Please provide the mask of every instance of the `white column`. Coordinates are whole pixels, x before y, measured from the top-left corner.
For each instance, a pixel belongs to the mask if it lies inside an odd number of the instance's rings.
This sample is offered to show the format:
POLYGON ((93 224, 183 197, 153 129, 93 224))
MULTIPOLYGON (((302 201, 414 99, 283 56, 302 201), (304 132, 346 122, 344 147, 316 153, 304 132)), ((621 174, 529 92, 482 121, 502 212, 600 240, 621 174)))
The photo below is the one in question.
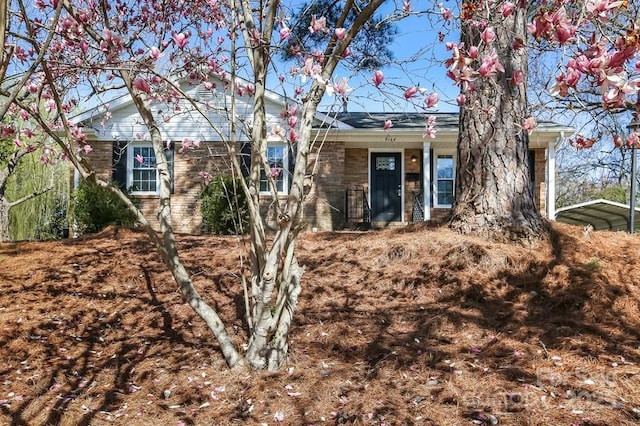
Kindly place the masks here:
POLYGON ((431 218, 431 165, 430 142, 426 141, 423 144, 423 156, 422 160, 423 176, 422 186, 423 196, 424 221, 429 221, 431 218))
MULTIPOLYGON (((546 173, 546 193, 547 199, 546 199, 548 219, 551 220, 555 220, 556 211, 555 204, 556 197, 555 184, 555 178, 556 156, 555 143, 558 141, 551 141, 548 145, 547 150, 546 173)), ((564 139, 564 132, 561 132, 560 141, 564 139)))

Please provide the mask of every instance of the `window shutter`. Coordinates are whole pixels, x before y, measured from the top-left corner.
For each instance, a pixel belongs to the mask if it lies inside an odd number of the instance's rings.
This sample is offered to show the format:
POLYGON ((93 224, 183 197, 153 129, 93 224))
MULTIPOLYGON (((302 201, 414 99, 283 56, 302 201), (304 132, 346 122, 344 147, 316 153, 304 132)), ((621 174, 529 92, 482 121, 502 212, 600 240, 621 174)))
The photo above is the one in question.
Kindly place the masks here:
POLYGON ((296 148, 294 148, 298 145, 290 144, 289 143, 288 152, 288 165, 287 169, 289 177, 288 181, 289 189, 291 188, 293 179, 293 173, 295 168, 296 148))
POLYGON ((126 190, 127 180, 127 142, 117 141, 113 143, 112 160, 112 178, 113 182, 117 183, 120 189, 126 190))
POLYGON ((174 143, 170 143, 168 147, 165 147, 165 154, 167 159, 170 177, 171 179, 171 186, 170 190, 173 195, 175 189, 174 162, 175 157, 174 154, 174 143))

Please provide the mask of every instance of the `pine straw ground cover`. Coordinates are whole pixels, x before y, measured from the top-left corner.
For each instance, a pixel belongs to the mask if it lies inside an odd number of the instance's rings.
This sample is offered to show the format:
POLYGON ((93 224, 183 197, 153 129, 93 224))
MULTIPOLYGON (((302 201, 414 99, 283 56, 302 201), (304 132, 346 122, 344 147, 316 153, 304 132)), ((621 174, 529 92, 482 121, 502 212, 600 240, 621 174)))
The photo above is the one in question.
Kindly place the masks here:
MULTIPOLYGON (((95 236, 58 242, 2 243, 0 250, 0 424, 24 425, 147 425, 304 424, 413 425, 631 425, 640 422, 640 270, 637 266, 640 237, 606 232, 583 233, 582 229, 555 224, 553 241, 534 249, 496 244, 457 235, 445 229, 418 227, 384 231, 305 234, 300 241, 300 263, 306 266, 302 298, 292 331, 290 360, 281 373, 228 371, 202 321, 184 304, 143 234, 113 228, 95 236)), ((236 274, 241 242, 233 238, 180 236, 184 258, 202 295, 217 306, 240 343, 245 338, 240 287, 236 274)))

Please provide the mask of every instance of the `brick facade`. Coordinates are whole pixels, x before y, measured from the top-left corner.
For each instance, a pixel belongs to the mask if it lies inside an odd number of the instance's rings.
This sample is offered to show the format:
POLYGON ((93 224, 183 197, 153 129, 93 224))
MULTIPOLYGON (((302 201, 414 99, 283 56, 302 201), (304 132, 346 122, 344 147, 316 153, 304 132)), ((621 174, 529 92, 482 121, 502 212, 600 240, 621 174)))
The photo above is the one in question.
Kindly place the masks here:
MULTIPOLYGON (((199 195, 203 188, 204 182, 199 173, 204 170, 209 173, 222 175, 229 174, 230 170, 227 158, 228 154, 225 146, 221 143, 204 143, 198 148, 180 154, 181 144, 176 142, 174 160, 174 192, 171 198, 172 217, 174 225, 174 231, 180 233, 200 233, 202 221, 200 209, 199 195)), ((113 147, 112 143, 96 142, 92 145, 93 150, 88 156, 88 160, 100 178, 110 180, 112 176, 113 147)), ((158 229, 157 215, 158 207, 158 197, 151 195, 140 195, 140 208, 153 227, 158 229)))
MULTIPOLYGON (((320 152, 313 152, 310 156, 309 176, 314 173, 314 184, 307 196, 303 211, 303 220, 311 228, 322 230, 342 229, 345 225, 346 189, 352 187, 361 187, 368 197, 369 150, 365 148, 345 148, 345 142, 325 143, 320 152)), ((200 209, 199 195, 203 187, 203 180, 199 173, 204 170, 213 175, 224 175, 230 173, 226 148, 222 143, 203 143, 199 148, 180 154, 180 143, 176 143, 175 150, 174 172, 175 180, 171 203, 175 231, 181 233, 200 233, 202 220, 200 209)), ((404 153, 404 163, 405 201, 404 210, 406 223, 412 220, 414 194, 422 190, 422 149, 406 149, 404 153)), ((540 211, 544 213, 546 208, 546 162, 544 149, 531 150, 533 156, 535 197, 540 211)), ((89 156, 90 162, 101 178, 111 179, 112 161, 112 143, 96 142, 89 156)), ((156 195, 139 196, 141 203, 141 209, 153 226, 157 227, 156 215, 158 206, 156 195)), ((431 208, 431 220, 438 223, 445 220, 451 210, 431 208)), ((262 204, 263 214, 267 215, 272 201, 266 196, 262 204)), ((269 218, 268 222, 272 227, 275 223, 275 218, 269 218)))
POLYGON ((346 163, 345 147, 343 142, 325 143, 320 152, 314 152, 310 157, 308 175, 312 175, 315 166, 314 182, 305 200, 303 219, 310 227, 325 230, 341 229, 344 225, 345 197, 345 168, 346 163))

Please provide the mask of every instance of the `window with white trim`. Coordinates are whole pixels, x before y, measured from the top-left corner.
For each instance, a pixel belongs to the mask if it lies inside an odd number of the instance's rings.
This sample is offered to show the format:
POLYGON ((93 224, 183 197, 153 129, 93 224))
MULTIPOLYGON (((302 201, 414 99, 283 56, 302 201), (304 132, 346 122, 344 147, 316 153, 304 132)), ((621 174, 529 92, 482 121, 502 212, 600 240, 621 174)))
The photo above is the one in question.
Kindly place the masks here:
MULTIPOLYGON (((288 170, 288 150, 286 145, 269 145, 266 151, 267 161, 271 170, 271 174, 275 181, 278 194, 279 193, 287 193, 289 188, 288 181, 289 181, 288 170)), ((270 189, 267 177, 264 171, 261 171, 260 187, 260 191, 266 193, 270 192, 270 189)))
MULTIPOLYGON (((159 193, 159 176, 154 149, 151 142, 135 142, 129 144, 126 150, 126 188, 130 189, 132 194, 144 195, 147 194, 153 195, 159 193)), ((173 150, 169 148, 165 150, 169 164, 169 170, 173 181, 173 150)))
POLYGON ((435 161, 436 159, 435 167, 436 171, 435 176, 435 207, 451 207, 454 199, 454 192, 455 164, 453 155, 436 155, 435 161))

